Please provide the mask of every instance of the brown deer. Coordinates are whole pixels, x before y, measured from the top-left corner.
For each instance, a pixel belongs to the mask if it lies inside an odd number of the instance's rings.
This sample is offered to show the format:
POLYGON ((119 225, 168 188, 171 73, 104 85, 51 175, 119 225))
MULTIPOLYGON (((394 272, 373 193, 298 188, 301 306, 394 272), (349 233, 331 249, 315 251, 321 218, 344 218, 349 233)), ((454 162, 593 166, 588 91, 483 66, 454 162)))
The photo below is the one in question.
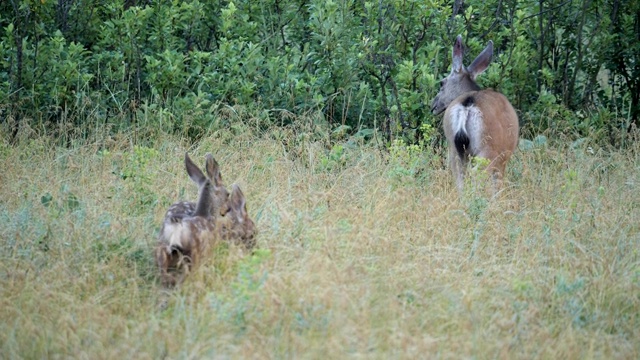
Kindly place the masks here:
POLYGON ((238 240, 248 248, 254 247, 256 231, 255 225, 247 215, 244 196, 235 184, 231 196, 224 186, 218 164, 211 154, 207 154, 205 166, 207 176, 185 153, 185 164, 188 175, 199 186, 199 194, 197 202, 177 202, 170 206, 164 218, 155 252, 156 263, 160 270, 161 283, 167 287, 172 287, 181 282, 193 266, 197 265, 201 258, 217 240, 238 240))
POLYGON ((228 201, 227 212, 219 221, 221 234, 222 239, 232 241, 238 243, 248 249, 252 249, 255 245, 255 237, 257 230, 254 222, 249 218, 246 206, 246 200, 244 195, 240 188, 237 184, 233 184, 231 194, 228 201))
POLYGON ((443 122, 444 131, 449 145, 449 162, 459 190, 463 189, 465 171, 472 156, 488 159, 487 171, 492 177, 494 191, 500 189, 507 162, 517 147, 519 136, 519 127, 517 114, 505 96, 491 89, 481 90, 475 80, 478 75, 485 71, 491 61, 494 43, 490 40, 486 47, 467 68, 463 64, 463 47, 462 36, 458 35, 453 47, 452 66, 450 74, 442 80, 440 90, 432 102, 432 113, 436 115, 445 112, 443 122))

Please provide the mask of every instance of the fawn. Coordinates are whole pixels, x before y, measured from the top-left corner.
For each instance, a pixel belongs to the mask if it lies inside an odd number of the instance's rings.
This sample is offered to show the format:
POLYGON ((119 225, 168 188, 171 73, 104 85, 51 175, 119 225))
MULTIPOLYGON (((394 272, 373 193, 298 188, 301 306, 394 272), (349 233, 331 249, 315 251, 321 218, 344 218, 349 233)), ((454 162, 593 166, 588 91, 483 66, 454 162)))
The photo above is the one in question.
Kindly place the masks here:
POLYGON ((177 202, 170 206, 164 218, 155 252, 156 262, 160 270, 161 282, 165 287, 172 287, 181 282, 193 266, 197 265, 209 248, 219 240, 227 240, 239 242, 250 250, 255 244, 256 228, 254 222, 248 217, 245 198, 238 185, 233 184, 233 190, 230 195, 223 183, 219 165, 210 153, 206 154, 205 161, 206 176, 193 162, 186 152, 185 157, 185 164, 188 175, 199 186, 199 193, 197 202, 177 202))

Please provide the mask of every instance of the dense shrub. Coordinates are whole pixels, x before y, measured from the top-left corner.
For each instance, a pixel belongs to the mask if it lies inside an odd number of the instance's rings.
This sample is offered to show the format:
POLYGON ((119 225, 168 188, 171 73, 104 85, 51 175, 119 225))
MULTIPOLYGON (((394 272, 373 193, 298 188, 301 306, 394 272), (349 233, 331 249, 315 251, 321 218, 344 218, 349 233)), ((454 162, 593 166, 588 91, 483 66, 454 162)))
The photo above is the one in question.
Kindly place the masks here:
MULTIPOLYGON (((529 0, 448 1, 438 0, 371 1, 337 0, 200 1, 72 0, 51 1, 11 0, 0 3, 0 113, 4 125, 14 134, 20 121, 30 124, 107 124, 112 127, 154 126, 195 136, 219 123, 219 108, 240 105, 282 114, 322 111, 329 128, 349 129, 353 134, 364 129, 380 129, 388 141, 397 134, 417 143, 420 124, 437 125, 428 108, 440 78, 448 71, 452 39, 459 33, 463 34, 472 57, 492 38, 496 45, 494 64, 479 81, 506 93, 520 112, 524 133, 543 132, 559 121, 578 136, 631 129, 640 114, 640 30, 640 4, 617 0, 603 5, 589 0, 570 2, 555 0, 540 2, 529 0), (608 122, 599 121, 605 113, 608 122)), ((288 117, 268 116, 262 126, 286 124, 288 117)))

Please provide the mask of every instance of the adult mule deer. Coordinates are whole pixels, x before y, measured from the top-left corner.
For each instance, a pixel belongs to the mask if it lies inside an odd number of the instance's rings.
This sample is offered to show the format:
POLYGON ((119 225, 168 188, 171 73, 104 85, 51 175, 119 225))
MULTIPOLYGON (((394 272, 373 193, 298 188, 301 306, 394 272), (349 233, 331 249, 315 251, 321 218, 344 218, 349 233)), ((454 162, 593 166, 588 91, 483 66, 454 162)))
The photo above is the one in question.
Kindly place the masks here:
POLYGON ((451 73, 441 81, 441 89, 432 102, 432 113, 438 115, 444 111, 443 127, 449 146, 449 162, 459 190, 463 189, 465 171, 472 156, 488 159, 487 170, 493 181, 494 191, 500 188, 505 170, 506 164, 517 146, 519 135, 518 117, 513 107, 504 95, 491 89, 481 90, 475 80, 490 64, 493 52, 493 42, 489 41, 488 45, 476 58, 467 69, 463 64, 463 47, 462 36, 458 35, 453 48, 451 73))

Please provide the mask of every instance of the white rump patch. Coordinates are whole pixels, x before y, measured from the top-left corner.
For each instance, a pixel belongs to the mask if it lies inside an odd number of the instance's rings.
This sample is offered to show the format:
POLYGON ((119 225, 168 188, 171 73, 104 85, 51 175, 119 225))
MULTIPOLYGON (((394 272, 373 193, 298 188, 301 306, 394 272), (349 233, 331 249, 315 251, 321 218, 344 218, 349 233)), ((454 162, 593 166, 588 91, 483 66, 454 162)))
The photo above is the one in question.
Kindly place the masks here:
POLYGON ((176 246, 180 247, 184 247, 182 243, 182 239, 187 239, 191 234, 189 227, 185 224, 181 222, 176 223, 165 223, 163 228, 162 237, 168 244, 169 247, 176 246))
POLYGON ((474 105, 466 107, 459 103, 452 107, 451 112, 451 125, 454 135, 461 131, 465 132, 470 140, 470 152, 475 155, 477 155, 481 148, 482 139, 483 119, 482 112, 478 107, 474 105))

